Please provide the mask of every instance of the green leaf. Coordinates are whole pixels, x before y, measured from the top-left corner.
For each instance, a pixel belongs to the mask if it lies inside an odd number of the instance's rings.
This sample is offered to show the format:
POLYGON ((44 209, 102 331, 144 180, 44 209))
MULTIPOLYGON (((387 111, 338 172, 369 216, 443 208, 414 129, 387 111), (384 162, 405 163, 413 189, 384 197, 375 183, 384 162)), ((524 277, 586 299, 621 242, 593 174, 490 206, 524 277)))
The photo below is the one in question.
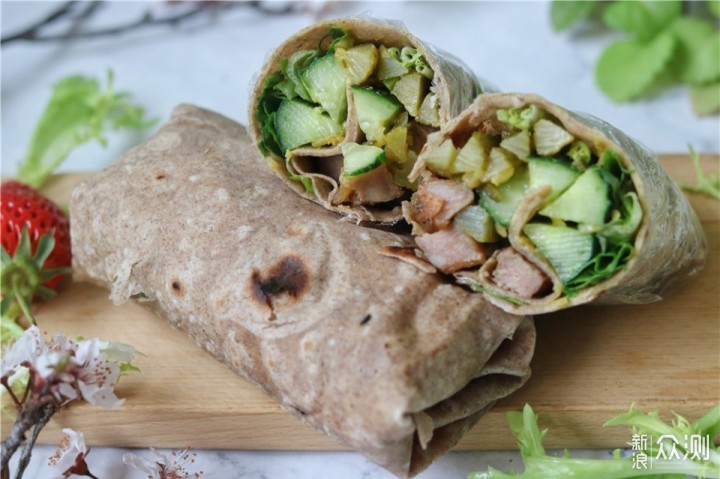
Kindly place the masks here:
POLYGON ((678 0, 661 0, 657 1, 643 0, 620 0, 609 5, 603 13, 603 21, 609 28, 635 35, 638 40, 649 40, 664 29, 674 20, 680 16, 682 7, 682 2, 678 0))
POLYGON ((720 0, 707 0, 707 3, 708 9, 716 18, 720 18, 720 0))
POLYGON ((627 439, 633 438, 632 434, 646 434, 658 438, 660 434, 668 434, 682 443, 689 434, 700 434, 709 446, 700 454, 689 454, 683 457, 684 447, 678 444, 680 457, 672 457, 655 459, 649 468, 636 467, 635 455, 643 453, 648 457, 657 458, 659 449, 648 436, 647 445, 634 448, 631 455, 623 459, 617 450, 611 460, 572 458, 567 451, 561 456, 546 454, 541 441, 546 431, 539 431, 538 417, 527 404, 521 412, 508 412, 508 421, 519 446, 525 470, 521 473, 504 473, 491 467, 485 472, 470 473, 469 479, 605 479, 626 479, 643 476, 648 479, 684 479, 688 474, 704 478, 720 478, 720 454, 712 439, 720 426, 720 406, 715 407, 701 419, 692 424, 679 415, 671 425, 662 422, 657 412, 645 414, 633 407, 628 412, 610 420, 605 425, 628 425, 632 427, 627 439))
POLYGON ((128 94, 115 92, 113 88, 113 73, 108 71, 107 84, 103 90, 96 79, 75 75, 63 78, 53 88, 53 94, 34 131, 27 153, 18 168, 17 179, 38 189, 75 147, 94 139, 104 146, 106 142, 105 133, 110 130, 128 128, 145 128, 154 123, 144 118, 144 109, 130 103, 128 94))
POLYGON ((712 84, 699 86, 690 86, 690 92, 691 102, 693 110, 698 116, 710 115, 720 113, 720 81, 712 84))
POLYGON ((674 51, 676 42, 674 36, 668 33, 663 33, 648 43, 634 40, 620 41, 612 44, 604 51, 597 63, 595 73, 596 81, 603 92, 612 99, 621 102, 635 99, 647 93, 655 81, 659 78, 670 61, 674 51))
POLYGON ((715 81, 720 80, 720 34, 716 33, 703 41, 703 43, 697 47, 697 50, 693 56, 693 61, 688 67, 686 81, 692 85, 700 85, 715 81))
POLYGON ((713 173, 707 174, 702 171, 700 162, 700 158, 691 146, 689 146, 691 160, 692 160, 696 175, 697 183, 694 187, 688 184, 680 183, 681 188, 685 190, 707 195, 716 199, 720 200, 720 168, 713 173))
POLYGON ((601 3, 593 1, 568 1, 554 0, 551 5, 551 12, 550 12, 552 27, 557 33, 568 29, 577 23, 589 17, 593 11, 601 3))
POLYGON ((677 18, 667 29, 676 38, 676 50, 670 66, 678 80, 683 82, 696 84, 711 81, 720 78, 720 35, 716 34, 716 29, 710 21, 692 17, 677 18))

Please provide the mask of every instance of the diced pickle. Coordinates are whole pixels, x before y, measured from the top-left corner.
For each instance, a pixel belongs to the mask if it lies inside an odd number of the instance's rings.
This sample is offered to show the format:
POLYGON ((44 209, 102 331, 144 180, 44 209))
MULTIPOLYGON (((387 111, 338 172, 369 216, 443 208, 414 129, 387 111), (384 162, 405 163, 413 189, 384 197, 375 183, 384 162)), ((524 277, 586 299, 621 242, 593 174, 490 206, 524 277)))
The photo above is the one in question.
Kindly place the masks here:
MULTIPOLYGON (((379 49, 379 57, 376 75, 378 80, 383 81, 392 78, 399 77, 409 72, 408 68, 402 65, 399 58, 394 57, 390 49, 389 49, 382 44, 379 49)), ((399 57, 399 52, 397 52, 397 56, 399 57)))
POLYGON ((437 128, 439 127, 439 103, 436 93, 429 92, 425 97, 421 105, 416 121, 423 124, 437 128))
POLYGON ((377 47, 374 44, 363 44, 347 49, 337 48, 335 51, 335 57, 347 73, 352 85, 364 83, 373 73, 378 63, 379 56, 377 47))
POLYGON ((413 190, 417 190, 418 184, 418 179, 411 183, 408 179, 408 176, 412 170, 417 159, 417 154, 413 151, 409 149, 406 161, 402 168, 398 169, 394 172, 394 183, 398 186, 413 190))
POLYGON ((495 242, 499 239, 492 216, 480 205, 470 205, 464 209, 454 217, 454 224, 470 236, 476 241, 482 243, 490 243, 495 242))
POLYGON ((540 155, 547 156, 554 155, 560 151, 575 140, 573 136, 560 126, 551 121, 544 119, 539 119, 534 126, 534 139, 536 152, 540 155))
POLYGON ((409 114, 414 117, 418 116, 422 102, 428 91, 429 83, 428 79, 418 73, 410 73, 402 76, 394 85, 391 92, 403 105, 409 114))
POLYGON ((525 160, 531 153, 531 140, 529 130, 523 130, 500 141, 500 146, 512 153, 521 160, 525 160))
POLYGON ((452 173, 462 173, 479 171, 483 175, 488 166, 490 149, 493 147, 493 141, 490 136, 476 130, 471 136, 466 143, 460 150, 452 168, 452 173))
POLYGON ((516 157, 510 152, 499 147, 493 147, 490 152, 490 161, 484 176, 485 181, 497 186, 505 182, 511 178, 515 171, 515 165, 517 161, 516 157))
POLYGON ((448 177, 458 152, 451 139, 447 139, 438 147, 433 150, 430 150, 425 158, 426 165, 434 172, 442 176, 448 177))
POLYGON ((384 135, 384 147, 387 159, 391 167, 396 169, 400 169, 408 162, 408 130, 407 126, 397 126, 384 135))

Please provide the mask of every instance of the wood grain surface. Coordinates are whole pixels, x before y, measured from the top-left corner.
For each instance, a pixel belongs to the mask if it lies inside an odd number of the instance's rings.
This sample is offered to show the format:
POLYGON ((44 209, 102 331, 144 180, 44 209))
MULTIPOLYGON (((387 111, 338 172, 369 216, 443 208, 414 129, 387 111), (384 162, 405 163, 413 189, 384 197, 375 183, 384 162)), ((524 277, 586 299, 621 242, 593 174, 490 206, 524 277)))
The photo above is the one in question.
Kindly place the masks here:
MULTIPOLYGON (((523 389, 499 402, 458 444, 459 449, 495 449, 516 448, 506 423, 505 413, 530 403, 540 415, 541 426, 551 428, 546 440, 548 447, 621 447, 632 438, 626 427, 601 427, 608 418, 627 410, 632 402, 644 410, 662 410, 665 418, 673 411, 695 420, 720 399, 720 202, 690 192, 689 198, 704 226, 711 251, 704 272, 654 304, 626 306, 585 306, 536 318, 538 337, 532 377, 523 389)), ((271 399, 197 347, 184 333, 133 303, 115 307, 107 298, 106 291, 85 283, 67 284, 61 294, 51 302, 37 306, 38 321, 44 331, 127 342, 143 353, 136 361, 142 372, 125 377, 116 391, 127 400, 120 409, 108 410, 84 404, 73 405, 56 416, 40 437, 41 442, 58 442, 63 426, 83 430, 90 445, 178 447, 245 449, 296 449, 333 450, 341 447, 283 410, 271 399)), ((695 183, 691 160, 685 155, 663 155, 660 162, 675 180, 695 183)), ((45 191, 63 203, 70 190, 82 175, 65 175, 54 178, 45 191)), ((706 172, 720 168, 719 156, 704 156, 702 164, 706 172)), ((11 424, 3 417, 2 428, 6 432, 11 424)))

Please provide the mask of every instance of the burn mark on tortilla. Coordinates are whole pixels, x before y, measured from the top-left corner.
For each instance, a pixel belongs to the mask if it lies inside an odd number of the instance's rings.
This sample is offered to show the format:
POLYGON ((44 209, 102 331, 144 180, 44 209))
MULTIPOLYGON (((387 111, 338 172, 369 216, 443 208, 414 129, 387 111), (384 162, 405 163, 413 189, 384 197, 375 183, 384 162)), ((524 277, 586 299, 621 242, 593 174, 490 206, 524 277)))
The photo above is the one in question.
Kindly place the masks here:
POLYGON ((171 283, 171 287, 174 293, 179 296, 184 296, 184 289, 181 283, 178 279, 173 279, 171 283))
POLYGON ((251 291, 254 298, 259 302, 265 304, 274 311, 273 298, 285 294, 294 299, 298 298, 306 291, 309 281, 309 275, 305 263, 301 257, 290 255, 281 259, 269 269, 266 273, 262 273, 258 270, 254 270, 251 276, 251 291))
POLYGON ((157 181, 161 181, 165 179, 166 177, 167 176, 163 173, 158 173, 155 177, 155 178, 157 181))
POLYGON ((367 314, 361 321, 360 324, 361 326, 367 324, 372 318, 371 314, 367 314))
POLYGON ((307 414, 307 412, 302 409, 295 406, 291 404, 289 404, 288 407, 290 410, 300 416, 306 416, 307 414))

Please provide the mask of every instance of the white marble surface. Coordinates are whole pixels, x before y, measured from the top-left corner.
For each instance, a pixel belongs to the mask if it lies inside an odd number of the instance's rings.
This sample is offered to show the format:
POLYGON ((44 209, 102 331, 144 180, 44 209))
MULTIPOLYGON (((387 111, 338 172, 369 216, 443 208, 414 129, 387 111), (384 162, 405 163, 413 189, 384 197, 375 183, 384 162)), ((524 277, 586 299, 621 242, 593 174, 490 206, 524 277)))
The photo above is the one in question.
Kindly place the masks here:
MULTIPOLYGON (((210 23, 194 21, 182 28, 155 27, 115 37, 59 43, 16 43, 2 48, 2 175, 12 175, 30 140, 31 132, 49 97, 51 83, 72 72, 101 77, 107 68, 114 69, 117 89, 131 91, 136 101, 145 106, 151 116, 164 120, 177 103, 187 102, 210 108, 244 123, 247 118, 248 85, 268 52, 289 34, 319 18, 367 13, 377 17, 400 19, 419 37, 459 56, 477 73, 504 90, 533 91, 572 109, 588 112, 610 121, 658 152, 685 152, 689 143, 702 152, 720 152, 720 120, 717 116, 703 119, 693 116, 684 87, 670 89, 653 99, 619 106, 603 96, 593 82, 593 65, 611 35, 597 31, 578 31, 557 35, 550 29, 547 2, 356 2, 338 4, 314 3, 310 12, 271 17, 241 6, 210 23)), ((378 479, 392 476, 355 453, 320 452, 196 451, 198 467, 212 478, 321 478, 378 479)), ((490 465, 505 470, 521 467, 519 457, 515 452, 451 452, 418 477, 422 479, 463 478, 473 470, 484 470, 490 465)), ((98 170, 152 132, 111 134, 107 150, 93 144, 76 150, 59 171, 98 170)), ((106 4, 85 27, 110 25, 138 18, 148 7, 160 13, 176 7, 169 3, 121 2, 106 4)), ((3 37, 27 25, 57 6, 41 2, 3 2, 1 7, 3 37)), ((141 478, 143 474, 126 469, 121 463, 122 449, 94 448, 88 462, 97 476, 104 479, 141 478)), ((45 463, 54 448, 39 445, 25 477, 41 479, 55 477, 45 463)), ((607 451, 578 451, 584 456, 607 457, 607 451)))

